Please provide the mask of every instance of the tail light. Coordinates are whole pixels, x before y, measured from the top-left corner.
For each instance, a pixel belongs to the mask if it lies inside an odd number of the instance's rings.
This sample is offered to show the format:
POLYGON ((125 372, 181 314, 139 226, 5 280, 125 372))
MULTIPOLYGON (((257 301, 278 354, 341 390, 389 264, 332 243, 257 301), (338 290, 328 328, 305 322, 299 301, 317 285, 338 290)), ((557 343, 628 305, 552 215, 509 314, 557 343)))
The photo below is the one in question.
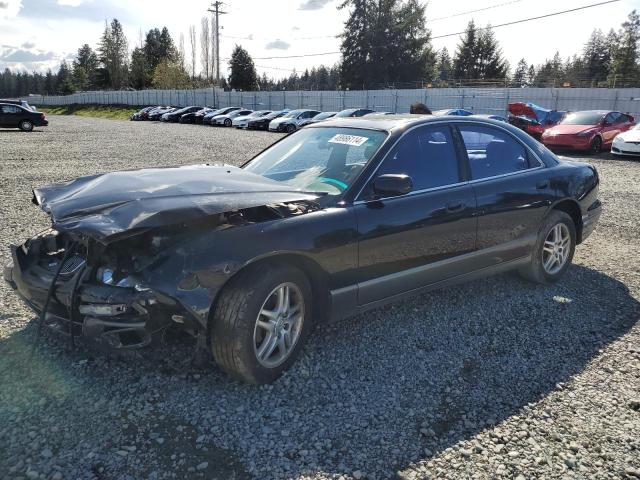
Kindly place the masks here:
POLYGON ((44 113, 40 113, 40 116, 42 120, 46 120, 46 115, 44 113))

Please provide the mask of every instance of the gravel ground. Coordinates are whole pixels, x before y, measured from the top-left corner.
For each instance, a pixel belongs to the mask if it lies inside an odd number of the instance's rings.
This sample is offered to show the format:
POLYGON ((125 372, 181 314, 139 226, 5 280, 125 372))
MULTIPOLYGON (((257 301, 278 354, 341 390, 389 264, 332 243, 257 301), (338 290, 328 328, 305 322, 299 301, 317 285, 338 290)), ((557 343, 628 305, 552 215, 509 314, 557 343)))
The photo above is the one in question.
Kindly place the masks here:
MULTIPOLYGON (((577 251, 573 267, 559 284, 547 287, 532 285, 510 274, 439 291, 316 330, 294 368, 271 386, 254 387, 231 381, 214 366, 198 370, 188 364, 190 341, 172 338, 164 347, 121 356, 107 355, 83 345, 72 350, 62 338, 46 333, 33 357, 34 316, 2 281, 0 288, 0 478, 82 479, 201 478, 223 479, 434 478, 640 478, 640 219, 640 161, 618 160, 606 154, 589 159, 600 170, 605 210, 598 229, 577 251)), ((7 245, 20 242, 48 224, 46 216, 30 203, 30 188, 84 174, 137 167, 221 161, 239 164, 279 137, 269 133, 52 116, 50 127, 31 134, 0 130, 0 263, 8 262, 7 245)))

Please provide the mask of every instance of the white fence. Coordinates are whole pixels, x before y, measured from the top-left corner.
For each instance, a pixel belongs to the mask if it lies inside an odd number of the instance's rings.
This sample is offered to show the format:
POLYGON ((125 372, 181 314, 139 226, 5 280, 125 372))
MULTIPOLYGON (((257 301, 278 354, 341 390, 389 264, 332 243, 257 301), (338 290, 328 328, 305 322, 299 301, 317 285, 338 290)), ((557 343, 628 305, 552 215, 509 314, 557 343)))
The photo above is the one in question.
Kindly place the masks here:
POLYGON ((66 96, 31 96, 26 99, 33 105, 61 105, 82 104, 143 106, 148 105, 171 105, 178 106, 203 105, 215 107, 238 106, 255 109, 311 108, 324 111, 336 111, 346 108, 364 107, 379 111, 398 112, 408 112, 410 104, 417 101, 423 102, 433 110, 448 108, 465 108, 475 113, 496 114, 505 114, 508 102, 532 102, 549 109, 568 110, 611 109, 640 116, 640 88, 615 89, 587 88, 451 88, 400 90, 324 91, 273 91, 251 92, 224 92, 218 89, 181 90, 99 91, 78 93, 66 96))

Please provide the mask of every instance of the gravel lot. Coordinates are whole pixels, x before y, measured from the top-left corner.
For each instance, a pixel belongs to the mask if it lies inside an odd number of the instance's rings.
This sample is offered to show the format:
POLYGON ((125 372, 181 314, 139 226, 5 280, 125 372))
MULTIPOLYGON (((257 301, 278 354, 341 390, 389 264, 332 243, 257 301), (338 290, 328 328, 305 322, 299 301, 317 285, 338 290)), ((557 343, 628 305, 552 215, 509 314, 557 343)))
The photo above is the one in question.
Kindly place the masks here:
MULTIPOLYGON (((598 229, 577 251, 573 266, 561 283, 550 287, 535 286, 510 274, 438 291, 315 331, 295 367, 271 386, 255 387, 231 381, 213 365, 201 370, 189 365, 190 341, 172 338, 165 347, 122 356, 106 355, 84 345, 72 350, 62 338, 47 333, 32 358, 35 317, 2 281, 0 288, 0 478, 82 479, 201 478, 223 479, 432 478, 640 478, 640 161, 618 160, 606 154, 589 159, 600 171, 605 210, 598 229)), ((32 187, 85 174, 138 167, 213 162, 241 163, 279 137, 274 134, 195 126, 166 125, 51 116, 51 126, 31 134, 0 130, 0 262, 7 263, 9 243, 18 243, 49 224, 46 216, 30 203, 32 187)))

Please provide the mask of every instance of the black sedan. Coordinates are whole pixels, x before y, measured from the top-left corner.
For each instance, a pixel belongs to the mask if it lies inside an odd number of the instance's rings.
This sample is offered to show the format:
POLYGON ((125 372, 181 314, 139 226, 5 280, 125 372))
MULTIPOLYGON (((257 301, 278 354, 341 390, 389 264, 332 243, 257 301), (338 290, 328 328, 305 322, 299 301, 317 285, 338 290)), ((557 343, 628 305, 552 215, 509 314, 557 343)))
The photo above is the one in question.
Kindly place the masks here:
POLYGON ((196 113, 204 108, 201 106, 189 106, 187 107, 181 108, 165 114, 161 116, 161 121, 169 122, 172 123, 179 122, 183 115, 191 113, 196 113))
POLYGON ((16 104, 4 104, 0 103, 0 128, 18 128, 25 132, 31 132, 35 126, 47 126, 48 122, 44 113, 31 110, 16 104))
POLYGON ((283 109, 285 110, 275 111, 265 116, 249 120, 247 125, 247 129, 260 130, 268 130, 269 124, 272 120, 279 118, 290 112, 290 109, 283 109))
POLYGON ((173 325, 196 335, 198 348, 207 349, 226 371, 250 383, 271 382, 293 363, 313 325, 329 322, 425 291, 512 269, 536 283, 557 282, 569 270, 575 247, 591 234, 601 213, 598 171, 586 163, 564 162, 525 133, 505 123, 477 118, 384 116, 379 118, 329 120, 308 126, 271 146, 241 167, 204 165, 99 174, 34 190, 34 202, 52 217, 53 228, 12 249, 13 263, 5 272, 6 281, 40 314, 40 322, 71 334, 89 336, 117 348, 143 346, 173 325))
POLYGON ((208 113, 213 111, 214 109, 208 107, 204 107, 194 112, 187 113, 182 115, 179 120, 179 123, 185 124, 202 123, 202 118, 208 113))
POLYGON ((148 120, 153 121, 160 121, 162 116, 167 113, 170 113, 178 109, 176 107, 166 106, 161 106, 163 107, 158 107, 148 113, 148 120))

